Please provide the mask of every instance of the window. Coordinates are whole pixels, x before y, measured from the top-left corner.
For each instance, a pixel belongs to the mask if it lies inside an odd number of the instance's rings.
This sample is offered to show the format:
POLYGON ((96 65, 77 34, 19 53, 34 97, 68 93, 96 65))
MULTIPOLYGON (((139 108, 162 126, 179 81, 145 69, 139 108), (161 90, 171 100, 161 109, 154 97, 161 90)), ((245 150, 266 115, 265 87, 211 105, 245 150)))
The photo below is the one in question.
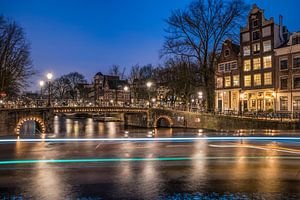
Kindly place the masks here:
POLYGON ((250 41, 250 36, 249 32, 242 34, 242 40, 243 42, 247 42, 250 41))
POLYGON ((240 82, 239 79, 239 75, 234 75, 233 78, 233 86, 239 86, 240 85, 239 82, 240 82))
POLYGON ((244 46, 243 49, 243 55, 245 56, 249 56, 251 53, 250 46, 244 46))
POLYGON ((288 58, 280 58, 280 70, 287 70, 288 68, 288 58))
POLYGON ((295 55, 293 58, 293 68, 300 68, 300 53, 299 55, 295 55))
POLYGON ((288 109, 288 97, 285 96, 281 96, 280 99, 280 110, 283 111, 287 111, 288 109))
POLYGON ((219 72, 225 71, 224 70, 224 64, 219 64, 219 72))
POLYGON ((267 26, 269 27, 266 27, 262 29, 263 37, 266 37, 271 35, 271 26, 267 26))
POLYGON ((286 77, 281 77, 280 80, 280 89, 283 90, 287 90, 288 88, 288 78, 286 77))
POLYGON ((293 110, 298 110, 296 111, 300 110, 300 96, 296 96, 294 97, 293 98, 293 110))
POLYGON ((231 87, 231 76, 227 76, 226 78, 225 76, 225 87, 231 87))
POLYGON ((244 86, 246 87, 250 87, 251 85, 251 75, 247 75, 245 76, 244 77, 244 86))
POLYGON ((258 27, 258 20, 256 19, 252 21, 252 26, 253 28, 258 27))
POLYGON ((293 83, 293 88, 295 89, 299 89, 300 87, 300 76, 294 76, 293 83))
POLYGON ((217 80, 217 88, 222 88, 223 86, 223 78, 222 77, 218 77, 217 80))
POLYGON ((260 53, 260 43, 255 43, 257 44, 253 44, 253 53, 256 54, 260 53))
POLYGON ((272 72, 266 72, 268 73, 264 73, 264 85, 272 85, 272 72))
POLYGON ((257 70, 261 69, 261 59, 260 58, 256 58, 254 59, 253 60, 253 70, 257 70))
POLYGON ((271 68, 272 66, 272 56, 265 56, 263 59, 264 64, 264 68, 271 68))
POLYGON ((268 52, 272 50, 271 43, 271 42, 269 39, 268 41, 264 41, 263 44, 263 50, 264 52, 268 52))
POLYGON ((292 45, 300 44, 300 37, 293 37, 292 40, 292 45))
POLYGON ((225 63, 225 71, 230 71, 230 63, 225 63))
POLYGON ((254 74, 254 86, 260 86, 261 84, 261 74, 254 74))
POLYGON ((259 31, 255 31, 253 32, 252 33, 252 40, 259 40, 260 38, 260 32, 259 31))
POLYGON ((224 56, 227 57, 230 55, 230 50, 228 49, 226 49, 224 53, 224 56))
POLYGON ((231 69, 237 69, 237 61, 236 63, 235 61, 231 63, 231 69))
POLYGON ((250 71, 251 69, 251 65, 250 60, 245 60, 244 63, 244 71, 250 71))

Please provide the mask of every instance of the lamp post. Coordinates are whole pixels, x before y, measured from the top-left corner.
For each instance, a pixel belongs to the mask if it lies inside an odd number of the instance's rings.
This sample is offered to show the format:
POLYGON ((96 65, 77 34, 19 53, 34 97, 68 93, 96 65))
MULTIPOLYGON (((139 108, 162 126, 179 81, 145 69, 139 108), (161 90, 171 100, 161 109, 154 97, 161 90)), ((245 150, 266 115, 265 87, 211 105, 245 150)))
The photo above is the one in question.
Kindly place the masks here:
MULTIPOLYGON (((41 101, 43 98, 42 97, 43 91, 42 91, 45 84, 46 83, 42 80, 39 81, 40 91, 40 97, 41 101)), ((41 102, 42 104, 43 106, 43 102, 41 102)))
POLYGON ((244 93, 240 93, 241 105, 241 112, 242 116, 244 112, 244 100, 245 94, 244 93))
POLYGON ((150 90, 152 86, 153 83, 150 81, 149 80, 146 84, 146 85, 148 89, 148 99, 149 109, 150 107, 150 90))
POLYGON ((200 91, 198 93, 199 103, 199 107, 201 112, 202 110, 202 103, 203 97, 203 93, 204 92, 200 91))
POLYGON ((51 73, 47 73, 46 78, 47 76, 48 84, 48 102, 47 106, 50 107, 51 105, 51 81, 53 77, 53 74, 51 73))
MULTIPOLYGON (((124 88, 125 93, 126 93, 129 91, 129 101, 129 105, 131 105, 131 90, 130 92, 129 89, 128 85, 127 87, 126 85, 124 88)), ((125 97, 124 99, 124 104, 125 102, 125 97)))

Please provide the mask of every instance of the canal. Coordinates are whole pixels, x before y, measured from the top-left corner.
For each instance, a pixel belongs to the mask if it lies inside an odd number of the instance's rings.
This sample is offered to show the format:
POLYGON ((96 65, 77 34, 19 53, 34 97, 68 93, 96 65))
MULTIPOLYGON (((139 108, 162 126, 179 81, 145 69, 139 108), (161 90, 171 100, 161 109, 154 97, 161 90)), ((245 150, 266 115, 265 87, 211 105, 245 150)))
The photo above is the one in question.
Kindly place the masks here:
POLYGON ((102 122, 91 119, 77 119, 55 118, 54 133, 43 135, 35 133, 33 124, 28 124, 23 127, 22 133, 19 137, 11 136, 0 137, 0 199, 144 199, 300 199, 300 146, 299 133, 269 130, 241 130, 234 132, 215 132, 199 129, 171 129, 167 128, 149 129, 142 129, 124 126, 121 122, 102 122), (252 136, 251 139, 240 138, 234 139, 227 137, 252 136), (265 139, 254 138, 258 136, 269 137, 265 139), (91 139, 86 142, 79 139, 91 139), (25 139, 39 139, 30 141, 25 139), (169 138, 166 142, 163 138, 169 138))

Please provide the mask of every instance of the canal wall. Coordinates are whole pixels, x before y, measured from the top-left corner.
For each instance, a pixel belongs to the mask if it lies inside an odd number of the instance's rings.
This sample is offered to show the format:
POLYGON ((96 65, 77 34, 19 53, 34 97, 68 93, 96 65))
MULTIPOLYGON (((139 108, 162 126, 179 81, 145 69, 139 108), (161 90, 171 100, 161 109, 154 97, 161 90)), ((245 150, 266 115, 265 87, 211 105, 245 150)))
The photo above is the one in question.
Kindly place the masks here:
POLYGON ((249 118, 238 116, 229 116, 217 115, 202 113, 195 113, 182 111, 178 111, 159 109, 153 109, 150 113, 150 115, 153 120, 150 126, 154 126, 154 127, 158 126, 157 121, 161 116, 165 116, 167 121, 168 121, 172 124, 171 127, 186 128, 194 128, 216 130, 226 130, 230 131, 238 129, 266 129, 289 130, 295 130, 300 129, 300 123, 297 121, 288 121, 270 120, 253 118, 249 118))

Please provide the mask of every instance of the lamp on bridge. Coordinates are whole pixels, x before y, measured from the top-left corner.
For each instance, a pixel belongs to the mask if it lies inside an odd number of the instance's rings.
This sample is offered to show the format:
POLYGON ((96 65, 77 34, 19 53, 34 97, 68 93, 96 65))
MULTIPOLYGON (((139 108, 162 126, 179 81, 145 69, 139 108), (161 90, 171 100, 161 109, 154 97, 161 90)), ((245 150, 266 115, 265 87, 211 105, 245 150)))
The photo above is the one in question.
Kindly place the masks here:
POLYGON ((50 107, 51 105, 51 81, 53 77, 53 74, 51 73, 47 73, 46 78, 47 76, 48 84, 48 102, 47 106, 50 107))
POLYGON ((153 83, 150 81, 149 80, 146 84, 146 85, 148 89, 148 103, 150 109, 150 90, 152 86, 153 83))
MULTIPOLYGON (((131 104, 131 90, 130 92, 129 89, 128 85, 127 87, 126 85, 124 88, 125 93, 126 93, 129 91, 129 105, 131 104)), ((124 104, 125 102, 125 97, 124 99, 124 104)))

